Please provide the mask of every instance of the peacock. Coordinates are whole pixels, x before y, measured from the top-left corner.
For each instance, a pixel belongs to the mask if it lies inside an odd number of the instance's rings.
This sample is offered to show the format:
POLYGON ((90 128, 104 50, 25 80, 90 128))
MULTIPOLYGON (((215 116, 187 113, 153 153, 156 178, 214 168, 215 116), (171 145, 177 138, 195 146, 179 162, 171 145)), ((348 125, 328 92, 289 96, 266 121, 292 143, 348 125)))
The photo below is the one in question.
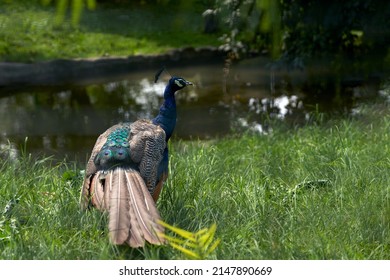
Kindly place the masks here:
MULTIPOLYGON (((80 204, 83 210, 93 207, 108 213, 108 222, 109 234, 111 242, 116 245, 127 244, 132 247, 143 247, 146 241, 152 244, 164 244, 160 234, 164 232, 164 228, 158 222, 161 218, 156 205, 162 186, 168 175, 168 142, 175 128, 177 115, 175 96, 175 92, 193 84, 180 77, 171 77, 166 86, 164 93, 164 101, 159 110, 159 114, 152 120, 141 119, 131 123, 121 123, 111 127, 98 137, 86 166, 84 182, 82 186, 80 204)), ((156 81, 161 73, 161 70, 156 76, 156 81)))

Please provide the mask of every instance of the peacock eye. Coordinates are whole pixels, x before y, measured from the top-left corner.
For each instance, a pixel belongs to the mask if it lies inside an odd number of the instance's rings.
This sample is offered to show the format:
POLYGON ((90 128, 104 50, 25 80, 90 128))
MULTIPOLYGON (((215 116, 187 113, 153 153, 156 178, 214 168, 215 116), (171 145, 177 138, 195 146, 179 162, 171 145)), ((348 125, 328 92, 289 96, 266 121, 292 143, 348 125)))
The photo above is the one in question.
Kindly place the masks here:
POLYGON ((106 149, 103 153, 104 158, 110 158, 112 156, 112 152, 108 149, 106 149))
POLYGON ((183 84, 182 84, 180 80, 175 80, 175 84, 180 87, 183 87, 185 85, 183 84))
POLYGON ((117 150, 115 158, 116 157, 118 159, 123 159, 125 158, 127 154, 125 150, 126 149, 121 148, 117 150))
POLYGON ((121 146, 127 148, 125 147, 129 147, 129 143, 126 141, 125 141, 121 143, 121 146))
POLYGON ((116 144, 115 140, 111 140, 113 141, 108 142, 108 146, 111 147, 115 146, 116 144))

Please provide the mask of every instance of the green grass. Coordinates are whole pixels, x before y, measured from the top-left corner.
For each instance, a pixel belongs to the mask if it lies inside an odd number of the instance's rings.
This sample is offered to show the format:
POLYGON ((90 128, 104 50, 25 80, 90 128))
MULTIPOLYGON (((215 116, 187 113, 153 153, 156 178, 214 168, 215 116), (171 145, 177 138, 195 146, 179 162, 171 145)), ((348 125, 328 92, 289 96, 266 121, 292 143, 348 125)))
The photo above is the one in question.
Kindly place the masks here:
MULTIPOLYGON (((292 129, 277 127, 268 135, 246 135, 209 141, 174 141, 171 146, 170 176, 158 204, 163 219, 170 224, 194 232, 217 223, 216 237, 222 241, 210 258, 221 259, 390 259, 390 116, 388 107, 363 109, 360 117, 339 120, 292 129)), ((1 163, 0 175, 0 259, 180 259, 185 257, 182 253, 168 246, 153 247, 149 246, 142 250, 114 246, 109 244, 104 217, 96 211, 80 212, 78 208, 79 191, 82 180, 77 167, 60 164, 50 167, 47 161, 34 161, 26 156, 19 164, 1 163), (10 210, 2 211, 8 205, 13 205, 10 210)))
POLYGON ((173 7, 163 5, 138 7, 120 6, 119 4, 104 6, 99 4, 96 10, 92 11, 85 10, 82 16, 80 24, 76 29, 70 25, 70 17, 66 17, 66 21, 59 26, 56 22, 56 13, 54 7, 46 7, 32 3, 14 1, 10 3, 0 2, 0 61, 21 61, 26 62, 48 60, 58 58, 86 58, 108 56, 125 56, 141 54, 159 54, 175 48, 190 46, 196 47, 209 45, 218 46, 218 35, 207 35, 202 33, 203 27, 203 21, 200 8, 194 9, 183 7, 178 10, 169 10, 173 7))

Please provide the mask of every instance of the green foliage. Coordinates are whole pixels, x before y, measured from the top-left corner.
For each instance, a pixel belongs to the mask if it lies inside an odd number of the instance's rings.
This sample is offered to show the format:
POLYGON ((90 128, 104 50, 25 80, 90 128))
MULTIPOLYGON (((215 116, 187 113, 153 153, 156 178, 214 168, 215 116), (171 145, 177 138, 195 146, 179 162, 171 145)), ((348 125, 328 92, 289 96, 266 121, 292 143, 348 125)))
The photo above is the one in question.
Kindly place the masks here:
POLYGON ((0 2, 0 8, 5 12, 0 14, 0 22, 3 28, 0 29, 0 60, 5 61, 20 61, 25 62, 38 61, 61 58, 78 58, 137 55, 142 54, 155 54, 162 53, 175 48, 190 46, 219 45, 218 37, 214 35, 202 34, 202 17, 197 13, 191 10, 187 10, 172 14, 168 7, 162 6, 130 7, 126 6, 118 8, 113 5, 98 5, 94 11, 84 10, 78 26, 73 26, 71 18, 65 17, 62 23, 58 25, 57 11, 55 7, 40 5, 28 2, 24 5, 19 4, 14 1, 11 5, 0 2))
POLYGON ((175 233, 183 239, 181 239, 164 234, 161 235, 167 241, 170 246, 182 252, 188 258, 201 260, 208 259, 210 254, 215 250, 220 242, 220 238, 213 242, 214 236, 217 228, 215 223, 210 228, 206 228, 202 229, 195 233, 190 232, 170 225, 160 220, 160 224, 171 231, 175 233))
POLYGON ((372 77, 385 76, 389 74, 390 44, 390 3, 377 0, 320 1, 292 0, 281 1, 259 0, 238 1, 234 0, 215 0, 217 13, 221 19, 224 34, 222 47, 231 52, 230 58, 236 59, 251 53, 261 54, 268 53, 274 61, 270 66, 271 71, 306 70, 307 76, 306 85, 309 99, 314 96, 325 99, 338 99, 341 95, 348 96, 343 87, 347 84, 360 84, 372 77), (327 73, 323 75, 318 75, 318 68, 324 69, 327 73))
POLYGON ((372 111, 361 110, 360 120, 342 120, 289 130, 276 126, 270 135, 262 136, 249 135, 242 137, 206 142, 182 142, 171 147, 171 161, 170 178, 163 194, 163 199, 159 205, 165 221, 195 232, 206 223, 217 222, 221 243, 216 251, 218 259, 375 259, 388 258, 390 222, 388 214, 390 210, 388 181, 390 173, 385 171, 389 169, 389 120, 386 111, 379 110, 371 119, 372 111))
POLYGON ((271 55, 273 59, 278 59, 281 53, 282 43, 282 35, 280 11, 280 5, 278 1, 266 0, 267 1, 261 0, 257 0, 257 6, 260 11, 262 11, 262 15, 260 20, 259 29, 263 34, 267 34, 271 37, 270 42, 267 49, 271 50, 271 55))
MULTIPOLYGON (((80 21, 83 9, 85 4, 86 4, 87 8, 93 11, 96 7, 96 1, 94 0, 72 0, 70 4, 70 0, 56 0, 56 16, 55 20, 58 25, 62 24, 64 21, 67 11, 70 6, 71 10, 71 22, 73 26, 78 26, 78 25, 80 21)), ((47 5, 51 4, 52 0, 43 0, 41 1, 43 5, 47 5)))
MULTIPOLYGON (((336 56, 341 53, 347 54, 351 57, 359 56, 367 53, 373 43, 372 39, 373 32, 380 31, 383 37, 374 39, 381 45, 389 40, 390 33, 382 28, 389 23, 390 7, 381 1, 330 1, 326 2, 310 1, 283 1, 283 12, 284 17, 283 22, 287 32, 285 40, 286 46, 286 51, 290 56, 313 57, 326 57, 330 55, 336 56)), ((386 51, 388 46, 384 45, 380 47, 386 51)))
POLYGON ((0 259, 182 259, 190 256, 213 259, 390 259, 390 253, 390 132, 389 105, 379 104, 372 107, 368 106, 357 108, 358 114, 354 117, 291 129, 272 123, 273 131, 267 135, 237 135, 217 140, 203 141, 178 141, 174 139, 170 145, 170 174, 157 205, 165 222, 175 227, 167 227, 167 233, 171 246, 147 246, 142 249, 133 249, 121 246, 114 246, 109 243, 106 216, 98 211, 80 211, 78 203, 82 178, 79 167, 73 164, 55 163, 49 158, 32 158, 24 151, 18 161, 0 159, 0 259))
POLYGON ((216 0, 216 4, 219 17, 225 25, 223 29, 225 33, 222 39, 225 43, 223 47, 237 54, 244 53, 248 51, 259 52, 263 50, 269 50, 273 59, 278 59, 281 53, 282 43, 282 36, 281 13, 279 1, 261 0, 238 1, 232 0, 224 1, 216 0))
POLYGON ((224 40, 230 45, 232 51, 244 52, 248 50, 259 51, 266 49, 270 51, 273 58, 276 59, 280 57, 291 62, 298 59, 305 61, 312 59, 321 59, 335 63, 335 69, 345 66, 340 60, 340 56, 354 62, 348 63, 349 69, 362 70, 382 69, 385 65, 382 60, 389 52, 390 33, 387 27, 390 23, 390 4, 377 0, 368 1, 364 0, 336 1, 278 1, 260 0, 238 1, 233 0, 225 1, 215 0, 223 22, 227 23, 224 40), (365 62, 358 63, 366 56, 370 56, 374 61, 369 65, 365 62), (240 42, 240 48, 235 47, 236 42, 240 42))

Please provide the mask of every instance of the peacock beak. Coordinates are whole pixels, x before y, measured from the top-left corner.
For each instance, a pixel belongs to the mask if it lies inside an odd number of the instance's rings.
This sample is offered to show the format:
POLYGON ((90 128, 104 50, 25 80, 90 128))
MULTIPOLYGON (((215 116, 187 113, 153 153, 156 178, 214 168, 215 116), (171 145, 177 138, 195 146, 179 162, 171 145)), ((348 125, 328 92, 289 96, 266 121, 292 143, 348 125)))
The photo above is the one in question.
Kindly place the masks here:
POLYGON ((186 81, 186 85, 194 85, 192 82, 186 81))

